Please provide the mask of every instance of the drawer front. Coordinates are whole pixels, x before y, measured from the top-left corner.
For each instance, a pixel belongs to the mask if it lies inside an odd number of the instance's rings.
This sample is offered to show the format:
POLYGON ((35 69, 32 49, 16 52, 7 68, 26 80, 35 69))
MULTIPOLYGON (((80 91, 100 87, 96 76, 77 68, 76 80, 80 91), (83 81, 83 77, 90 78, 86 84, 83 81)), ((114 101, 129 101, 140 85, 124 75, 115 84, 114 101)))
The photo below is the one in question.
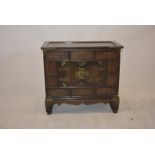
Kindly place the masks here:
POLYGON ((96 92, 95 90, 96 94, 96 95, 101 96, 105 96, 112 95, 116 94, 116 89, 114 88, 96 88, 96 92))
POLYGON ((92 51, 74 51, 72 52, 71 53, 71 60, 92 60, 94 57, 94 52, 92 51))
POLYGON ((106 60, 110 59, 111 60, 118 59, 119 57, 119 53, 115 52, 106 52, 98 51, 100 52, 96 52, 96 59, 99 60, 106 60))
POLYGON ((58 97, 65 96, 69 96, 69 89, 49 89, 51 90, 47 90, 47 95, 50 97, 58 97))
POLYGON ((54 60, 52 61, 60 60, 64 60, 68 59, 68 53, 64 51, 54 51, 56 52, 53 51, 51 52, 46 52, 46 59, 49 60, 54 60))
POLYGON ((88 89, 82 88, 84 89, 72 89, 72 96, 89 96, 93 95, 93 89, 88 89))

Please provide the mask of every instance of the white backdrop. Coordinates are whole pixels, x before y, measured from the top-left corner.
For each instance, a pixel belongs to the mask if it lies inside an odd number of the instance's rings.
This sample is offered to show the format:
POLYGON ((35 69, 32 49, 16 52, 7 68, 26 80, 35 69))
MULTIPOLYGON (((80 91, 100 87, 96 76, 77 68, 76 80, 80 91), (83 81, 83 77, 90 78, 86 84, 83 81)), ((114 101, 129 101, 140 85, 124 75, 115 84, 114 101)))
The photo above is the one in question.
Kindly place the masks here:
POLYGON ((41 46, 44 41, 55 40, 63 40, 70 41, 74 40, 78 41, 87 40, 103 41, 106 40, 114 40, 125 46, 122 52, 121 61, 120 84, 120 96, 126 96, 130 97, 130 92, 134 93, 138 95, 151 97, 151 96, 155 95, 155 79, 154 81, 155 73, 155 50, 155 26, 0 26, 0 97, 6 97, 10 98, 12 96, 16 100, 21 101, 24 99, 30 99, 36 101, 44 100, 45 95, 44 86, 44 79, 43 64, 42 53, 40 49, 41 46))

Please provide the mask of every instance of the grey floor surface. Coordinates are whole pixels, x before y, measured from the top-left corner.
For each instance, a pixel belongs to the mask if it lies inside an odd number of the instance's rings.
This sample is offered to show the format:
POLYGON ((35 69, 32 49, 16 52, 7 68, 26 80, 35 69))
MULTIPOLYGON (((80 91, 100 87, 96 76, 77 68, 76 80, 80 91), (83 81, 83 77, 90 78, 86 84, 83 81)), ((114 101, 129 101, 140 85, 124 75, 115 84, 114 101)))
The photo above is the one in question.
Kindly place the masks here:
POLYGON ((38 129, 47 128, 64 128, 62 129, 69 128, 115 128, 155 128, 155 97, 147 97, 139 96, 132 94, 125 96, 121 96, 120 107, 118 114, 113 114, 110 108, 109 104, 104 104, 100 103, 92 105, 83 105, 85 104, 77 105, 69 105, 65 104, 60 106, 56 105, 54 106, 52 115, 46 115, 44 107, 44 101, 36 100, 33 98, 24 97, 20 98, 15 96, 7 97, 1 96, 0 101, 0 128, 4 129, 5 128, 16 128, 14 129, 21 128, 19 129, 28 128, 40 128, 38 129))

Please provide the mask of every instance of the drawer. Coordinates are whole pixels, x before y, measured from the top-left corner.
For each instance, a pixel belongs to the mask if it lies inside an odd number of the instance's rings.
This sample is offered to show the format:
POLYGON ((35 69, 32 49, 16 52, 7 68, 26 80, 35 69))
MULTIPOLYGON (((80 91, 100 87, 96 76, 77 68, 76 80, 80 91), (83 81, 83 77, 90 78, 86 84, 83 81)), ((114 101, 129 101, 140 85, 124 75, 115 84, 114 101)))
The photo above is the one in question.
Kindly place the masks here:
POLYGON ((73 51, 75 52, 71 52, 71 60, 92 60, 94 57, 94 52, 92 51, 73 51))
POLYGON ((49 89, 51 90, 47 90, 47 91, 48 96, 52 97, 55 96, 60 96, 58 97, 65 96, 69 96, 69 90, 67 89, 49 89))
POLYGON ((118 59, 119 58, 119 54, 116 52, 106 52, 98 51, 100 52, 96 52, 96 59, 99 60, 104 60, 111 59, 109 60, 113 59, 111 60, 118 59))
POLYGON ((116 89, 114 88, 97 88, 96 91, 96 95, 103 96, 101 95, 105 96, 108 95, 112 95, 116 94, 116 89))
POLYGON ((118 83, 118 75, 116 74, 107 74, 107 79, 106 84, 110 86, 117 85, 118 83))
POLYGON ((59 51, 55 52, 46 52, 46 59, 49 60, 55 60, 53 61, 58 60, 64 60, 68 59, 68 55, 67 52, 63 51, 59 51))
POLYGON ((72 96, 86 96, 93 95, 93 89, 89 89, 85 88, 83 89, 79 88, 81 89, 72 89, 72 96))

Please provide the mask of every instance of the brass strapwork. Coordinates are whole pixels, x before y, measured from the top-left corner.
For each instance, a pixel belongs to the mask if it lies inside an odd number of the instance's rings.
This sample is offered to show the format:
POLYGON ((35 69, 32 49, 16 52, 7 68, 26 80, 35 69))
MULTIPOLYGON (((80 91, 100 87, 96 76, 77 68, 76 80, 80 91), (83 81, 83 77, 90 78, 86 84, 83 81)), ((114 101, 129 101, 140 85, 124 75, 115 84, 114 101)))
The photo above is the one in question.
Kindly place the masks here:
POLYGON ((81 81, 83 81, 87 80, 87 79, 89 75, 88 71, 86 67, 78 67, 78 70, 75 74, 76 78, 81 81))

